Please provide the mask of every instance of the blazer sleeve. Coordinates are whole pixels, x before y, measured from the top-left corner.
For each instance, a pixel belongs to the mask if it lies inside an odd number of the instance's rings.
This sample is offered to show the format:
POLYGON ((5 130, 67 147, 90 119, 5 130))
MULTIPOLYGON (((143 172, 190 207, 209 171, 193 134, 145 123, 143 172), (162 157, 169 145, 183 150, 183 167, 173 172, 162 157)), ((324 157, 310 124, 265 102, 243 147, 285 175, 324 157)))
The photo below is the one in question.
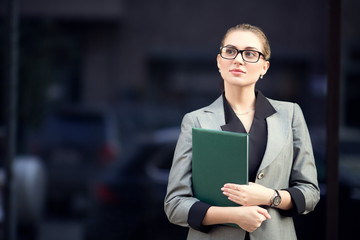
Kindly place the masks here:
POLYGON ((297 104, 294 104, 293 119, 292 123, 293 139, 293 165, 290 180, 290 186, 296 188, 300 190, 304 196, 305 200, 305 210, 303 214, 313 211, 316 205, 320 199, 320 190, 318 186, 317 176, 317 172, 313 153, 311 141, 307 126, 302 112, 300 108, 297 104))
POLYGON ((200 201, 193 197, 192 186, 191 161, 192 161, 192 128, 197 127, 190 112, 183 117, 181 126, 181 130, 174 154, 172 167, 170 171, 168 183, 167 192, 164 203, 164 210, 170 222, 181 226, 188 227, 188 216, 190 209, 196 201, 200 201))

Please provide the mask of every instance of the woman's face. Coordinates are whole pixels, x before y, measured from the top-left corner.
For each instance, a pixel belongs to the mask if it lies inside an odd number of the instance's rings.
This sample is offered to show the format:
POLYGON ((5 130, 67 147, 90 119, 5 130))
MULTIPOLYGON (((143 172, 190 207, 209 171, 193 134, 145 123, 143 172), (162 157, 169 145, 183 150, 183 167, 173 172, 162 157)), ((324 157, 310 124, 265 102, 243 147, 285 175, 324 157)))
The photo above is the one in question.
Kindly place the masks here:
MULTIPOLYGON (((267 61, 261 56, 258 62, 254 63, 249 63, 244 61, 240 53, 239 53, 236 58, 232 60, 224 59, 218 53, 217 60, 219 69, 224 82, 225 87, 228 86, 236 86, 241 87, 250 86, 254 86, 261 75, 265 75, 269 67, 269 62, 267 61)), ((232 32, 228 34, 224 41, 224 46, 230 46, 234 47, 239 50, 253 50, 263 52, 263 45, 258 36, 251 32, 247 31, 238 30, 232 32)))

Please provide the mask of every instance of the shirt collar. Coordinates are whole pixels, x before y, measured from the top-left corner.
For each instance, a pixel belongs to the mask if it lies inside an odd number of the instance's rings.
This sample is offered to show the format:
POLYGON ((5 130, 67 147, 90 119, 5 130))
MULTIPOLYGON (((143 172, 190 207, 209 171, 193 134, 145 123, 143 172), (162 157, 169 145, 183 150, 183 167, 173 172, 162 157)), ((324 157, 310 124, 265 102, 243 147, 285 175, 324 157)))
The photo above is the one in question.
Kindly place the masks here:
MULTIPOLYGON (((261 119, 265 119, 275 113, 276 113, 276 111, 267 98, 263 95, 261 91, 257 90, 255 90, 256 99, 255 106, 255 113, 254 118, 261 119)), ((224 111, 225 115, 225 120, 226 124, 231 122, 233 119, 237 119, 237 117, 235 113, 227 100, 225 96, 225 92, 223 92, 224 111)))

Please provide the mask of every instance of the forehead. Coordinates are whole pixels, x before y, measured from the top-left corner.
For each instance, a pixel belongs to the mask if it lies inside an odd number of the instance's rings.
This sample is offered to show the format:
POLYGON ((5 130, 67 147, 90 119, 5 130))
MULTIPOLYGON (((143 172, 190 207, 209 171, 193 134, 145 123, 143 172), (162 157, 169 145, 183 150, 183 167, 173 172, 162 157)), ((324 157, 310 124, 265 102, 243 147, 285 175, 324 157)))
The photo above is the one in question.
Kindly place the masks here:
POLYGON ((228 45, 232 45, 239 49, 251 48, 255 48, 259 50, 263 49, 263 45, 260 39, 255 33, 248 31, 237 30, 229 33, 226 37, 224 41, 224 46, 228 45))

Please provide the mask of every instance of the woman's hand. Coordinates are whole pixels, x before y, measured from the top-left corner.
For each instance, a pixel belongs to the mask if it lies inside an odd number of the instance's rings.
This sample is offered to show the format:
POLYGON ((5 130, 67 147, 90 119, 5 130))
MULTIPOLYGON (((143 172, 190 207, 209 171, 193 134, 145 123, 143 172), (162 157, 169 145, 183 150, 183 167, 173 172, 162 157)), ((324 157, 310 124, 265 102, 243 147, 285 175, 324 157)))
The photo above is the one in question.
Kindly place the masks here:
POLYGON ((254 231, 261 226, 262 222, 272 217, 269 214, 266 209, 256 206, 242 206, 240 207, 236 207, 236 209, 234 212, 234 223, 235 223, 240 227, 245 230, 249 232, 253 232, 254 231))
POLYGON ((255 183, 249 182, 249 185, 241 185, 229 183, 225 184, 222 190, 224 195, 227 196, 229 200, 243 206, 251 206, 266 205, 270 205, 270 200, 274 194, 274 190, 255 183))
POLYGON ((271 217, 266 209, 256 206, 249 206, 227 207, 223 207, 211 206, 208 210, 203 220, 202 225, 209 225, 231 223, 236 224, 243 229, 249 232, 253 232, 266 220, 271 218, 271 217))

